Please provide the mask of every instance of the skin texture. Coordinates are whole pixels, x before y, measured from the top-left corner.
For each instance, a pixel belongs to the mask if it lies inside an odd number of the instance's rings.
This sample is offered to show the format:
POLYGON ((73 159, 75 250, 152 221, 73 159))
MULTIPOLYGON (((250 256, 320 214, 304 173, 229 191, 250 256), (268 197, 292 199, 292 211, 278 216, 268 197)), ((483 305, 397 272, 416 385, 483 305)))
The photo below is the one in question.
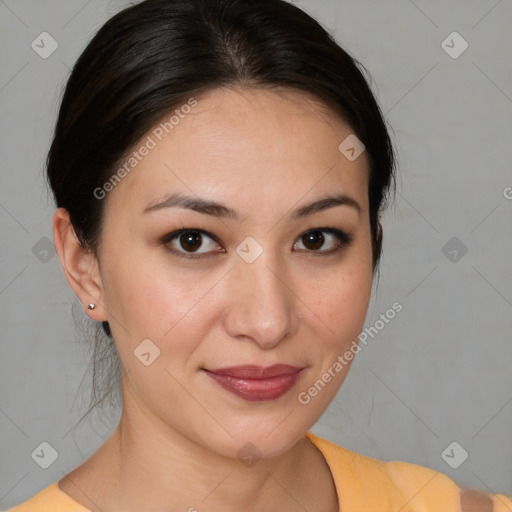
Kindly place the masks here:
POLYGON ((123 412, 119 426, 97 452, 58 483, 61 489, 92 510, 211 510, 338 510, 336 491, 327 465, 319 451, 304 436, 329 405, 346 376, 350 362, 305 406, 298 401, 298 394, 311 387, 355 341, 363 326, 371 293, 373 272, 368 204, 368 161, 365 153, 351 162, 337 148, 352 131, 347 125, 308 95, 291 90, 219 89, 198 97, 196 105, 105 198, 105 215, 97 257, 80 249, 65 209, 57 209, 54 218, 54 241, 65 275, 90 317, 97 321, 108 320, 123 364, 123 412), (275 401, 249 402, 224 390, 202 370, 249 364, 266 366, 283 362, 303 368, 293 388, 275 401), (177 192, 221 202, 238 212, 240 219, 217 218, 190 210, 170 208, 143 213, 144 209, 177 192), (181 228, 205 230, 219 238, 220 243, 205 236, 198 251, 206 257, 190 260, 171 253, 169 246, 184 255, 188 254, 178 237, 165 246, 160 240, 167 234, 181 228), (289 212, 324 195, 343 193, 359 203, 360 211, 348 205, 336 206, 291 222, 289 212), (350 234, 353 241, 334 254, 324 254, 339 243, 334 235, 324 232, 325 240, 317 249, 302 236, 314 228, 334 227, 350 234), (250 235, 264 250, 254 262, 248 264, 235 250, 250 235), (133 353, 145 338, 157 346, 161 354, 147 367, 133 353), (236 454, 249 442, 262 458, 250 468, 236 454), (95 310, 86 310, 90 302, 96 304, 95 310))

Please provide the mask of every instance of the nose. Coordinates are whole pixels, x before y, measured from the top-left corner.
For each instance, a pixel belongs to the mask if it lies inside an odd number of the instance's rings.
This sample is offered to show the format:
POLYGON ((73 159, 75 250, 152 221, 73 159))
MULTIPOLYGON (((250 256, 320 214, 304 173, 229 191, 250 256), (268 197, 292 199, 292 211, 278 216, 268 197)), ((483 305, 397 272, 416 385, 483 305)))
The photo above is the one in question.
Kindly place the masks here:
POLYGON ((229 276, 229 302, 224 317, 225 330, 234 338, 248 339, 263 349, 271 349, 280 343, 285 337, 293 334, 297 331, 299 320, 296 309, 298 298, 292 289, 282 266, 269 258, 264 251, 253 263, 247 263, 241 259, 237 261, 229 276))

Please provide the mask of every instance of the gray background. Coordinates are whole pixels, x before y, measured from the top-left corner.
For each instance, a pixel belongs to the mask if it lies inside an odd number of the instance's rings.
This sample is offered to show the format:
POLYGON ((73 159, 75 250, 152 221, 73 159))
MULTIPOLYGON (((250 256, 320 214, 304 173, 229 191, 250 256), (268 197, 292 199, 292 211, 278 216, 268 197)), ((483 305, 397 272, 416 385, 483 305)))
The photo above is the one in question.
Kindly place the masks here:
MULTIPOLYGON (((305 0, 296 3, 317 17, 353 55, 367 67, 373 78, 372 87, 391 126, 400 159, 397 201, 384 217, 385 240, 380 282, 374 293, 366 324, 370 326, 397 300, 404 309, 359 353, 338 396, 312 431, 341 445, 375 458, 413 462, 439 470, 463 485, 491 492, 512 493, 512 342, 511 201, 512 121, 512 5, 510 1, 480 0, 435 1, 305 0), (455 440, 470 456, 455 470, 448 465, 440 454, 455 440), (452 58, 440 44, 455 30, 470 44, 458 58, 452 58), (455 245, 442 249, 453 236, 455 245)), ((89 359, 83 344, 79 342, 70 311, 73 298, 50 244, 53 204, 43 185, 42 170, 56 114, 60 92, 70 68, 95 30, 127 2, 92 0, 0 0, 1 31, 1 169, 0 208, 2 262, 0 272, 1 358, 0 387, 0 509, 23 501, 70 471, 98 448, 112 428, 97 421, 83 422, 73 431, 89 391, 78 392, 89 359), (54 446, 59 458, 47 469, 42 469, 30 455, 44 440, 54 446), (30 47, 33 40, 45 30, 59 43, 56 51, 44 60, 30 47)), ((451 454, 452 463, 462 456, 458 446, 451 454)), ((452 53, 462 47, 448 38, 452 53)))

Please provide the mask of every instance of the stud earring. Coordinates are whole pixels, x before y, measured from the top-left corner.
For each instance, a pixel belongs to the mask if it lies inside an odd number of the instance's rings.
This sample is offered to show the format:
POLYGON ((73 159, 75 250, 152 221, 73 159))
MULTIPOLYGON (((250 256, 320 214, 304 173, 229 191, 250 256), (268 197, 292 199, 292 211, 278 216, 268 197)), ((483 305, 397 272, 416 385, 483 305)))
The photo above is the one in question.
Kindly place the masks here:
POLYGON ((95 308, 95 304, 91 303, 88 305, 88 309, 91 310, 93 310, 95 308))

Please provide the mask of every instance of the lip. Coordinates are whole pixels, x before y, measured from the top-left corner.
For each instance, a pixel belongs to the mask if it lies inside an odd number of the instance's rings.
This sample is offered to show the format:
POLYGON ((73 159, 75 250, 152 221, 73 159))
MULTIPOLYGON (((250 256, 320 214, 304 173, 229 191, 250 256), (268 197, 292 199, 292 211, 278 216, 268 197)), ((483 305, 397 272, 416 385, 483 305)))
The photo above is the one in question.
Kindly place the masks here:
POLYGON ((238 366, 211 370, 204 369, 207 375, 218 383, 221 387, 243 399, 254 402, 274 400, 280 397, 289 391, 294 385, 300 372, 303 368, 285 364, 278 364, 267 367, 263 367, 254 365, 238 366))

